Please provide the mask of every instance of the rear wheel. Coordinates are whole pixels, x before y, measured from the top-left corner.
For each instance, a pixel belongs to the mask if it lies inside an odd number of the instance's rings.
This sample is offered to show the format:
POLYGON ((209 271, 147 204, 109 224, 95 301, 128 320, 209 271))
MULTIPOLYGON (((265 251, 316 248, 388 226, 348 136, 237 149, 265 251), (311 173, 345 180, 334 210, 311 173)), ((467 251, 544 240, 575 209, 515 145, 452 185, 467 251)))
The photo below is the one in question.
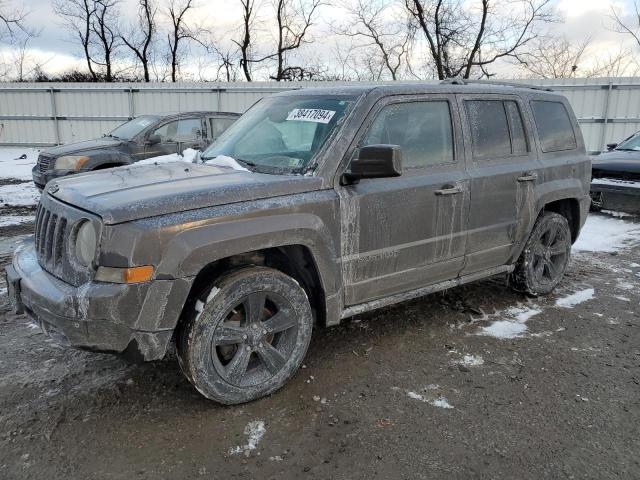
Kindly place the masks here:
POLYGON ((308 348, 312 330, 312 313, 306 293, 295 280, 276 270, 260 267, 239 270, 216 282, 202 294, 196 305, 196 309, 180 329, 177 345, 180 364, 183 371, 192 384, 207 398, 226 404, 235 404, 251 401, 273 392, 283 386, 299 368, 308 348))
POLYGON ((533 295, 544 295, 550 293, 562 279, 570 258, 571 242, 571 232, 566 218, 556 213, 550 212, 544 212, 538 219, 510 278, 510 284, 515 290, 533 295))

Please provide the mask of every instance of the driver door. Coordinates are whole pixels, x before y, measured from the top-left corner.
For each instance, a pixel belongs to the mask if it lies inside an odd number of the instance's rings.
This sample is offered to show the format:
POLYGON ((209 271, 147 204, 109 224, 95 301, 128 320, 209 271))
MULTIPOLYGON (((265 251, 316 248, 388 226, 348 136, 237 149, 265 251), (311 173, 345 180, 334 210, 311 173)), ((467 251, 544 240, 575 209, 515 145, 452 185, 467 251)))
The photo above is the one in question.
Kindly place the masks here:
POLYGON ((146 158, 177 153, 181 154, 186 148, 192 148, 198 150, 203 146, 202 130, 203 131, 202 119, 198 117, 189 117, 167 122, 150 132, 147 139, 157 135, 161 141, 152 145, 147 141, 145 147, 145 154, 146 158))
MULTIPOLYGON (((341 237, 343 280, 346 306, 358 304, 457 277, 463 267, 466 242, 467 215, 469 206, 469 180, 465 169, 460 124, 455 107, 455 98, 450 95, 429 95, 428 97, 406 96, 383 100, 371 116, 357 143, 358 147, 371 144, 397 144, 402 148, 403 168, 401 177, 365 179, 356 184, 337 187, 341 200, 341 237)), ((358 154, 356 148, 351 158, 358 154)))

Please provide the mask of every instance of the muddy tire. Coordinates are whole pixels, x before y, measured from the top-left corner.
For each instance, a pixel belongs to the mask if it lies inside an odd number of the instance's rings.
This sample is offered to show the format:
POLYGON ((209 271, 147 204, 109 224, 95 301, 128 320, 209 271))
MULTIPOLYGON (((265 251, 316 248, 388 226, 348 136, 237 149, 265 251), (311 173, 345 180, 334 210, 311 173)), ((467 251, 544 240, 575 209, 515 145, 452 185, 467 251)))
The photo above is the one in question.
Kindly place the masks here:
POLYGON ((302 363, 310 342, 313 322, 311 309, 306 293, 295 280, 277 270, 261 267, 251 267, 234 272, 216 281, 199 297, 194 310, 182 325, 178 333, 177 344, 178 359, 183 373, 202 395, 223 404, 237 404, 251 401, 272 393, 282 387, 294 374, 302 363))
POLYGON ((571 244, 571 234, 568 222, 564 216, 551 212, 544 212, 539 216, 522 253, 509 279, 510 285, 514 290, 536 296, 549 294, 562 279, 570 258, 571 244))

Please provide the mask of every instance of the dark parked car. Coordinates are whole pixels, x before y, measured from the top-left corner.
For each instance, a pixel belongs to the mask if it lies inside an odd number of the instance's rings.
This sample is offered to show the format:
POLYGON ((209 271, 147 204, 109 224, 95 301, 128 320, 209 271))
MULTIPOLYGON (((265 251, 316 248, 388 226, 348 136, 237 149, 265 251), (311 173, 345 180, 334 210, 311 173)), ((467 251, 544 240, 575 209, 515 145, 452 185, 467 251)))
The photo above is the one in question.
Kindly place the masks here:
POLYGON ((458 83, 304 89, 276 94, 257 103, 202 154, 205 164, 170 163, 96 172, 49 183, 37 208, 35 236, 18 247, 7 273, 8 292, 15 309, 32 315, 49 335, 79 348, 125 353, 146 360, 162 359, 174 339, 182 372, 204 396, 226 404, 246 402, 271 393, 285 384, 302 364, 314 328, 336 325, 350 316, 495 275, 508 275, 512 288, 533 295, 549 294, 561 280, 588 211, 591 167, 577 121, 565 97, 535 88, 458 83))
POLYGON ((232 124, 240 115, 235 113, 213 112, 203 111, 164 115, 145 115, 137 117, 121 125, 103 138, 62 145, 45 150, 40 153, 37 164, 32 171, 33 180, 37 187, 42 190, 47 182, 52 179, 72 174, 130 164, 143 159, 162 155, 182 152, 185 148, 204 149, 232 124))
POLYGON ((608 144, 609 151, 593 157, 592 162, 592 180, 591 187, 592 207, 595 211, 604 208, 623 211, 630 213, 640 213, 640 132, 638 132, 618 144, 608 144))

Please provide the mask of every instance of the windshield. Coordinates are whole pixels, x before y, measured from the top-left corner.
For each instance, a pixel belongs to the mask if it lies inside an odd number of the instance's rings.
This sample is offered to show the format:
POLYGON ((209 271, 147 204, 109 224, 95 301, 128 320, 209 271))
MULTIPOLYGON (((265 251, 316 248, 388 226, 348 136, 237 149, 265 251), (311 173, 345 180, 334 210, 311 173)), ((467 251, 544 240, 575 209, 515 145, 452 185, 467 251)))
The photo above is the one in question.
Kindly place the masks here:
POLYGON ((116 137, 120 139, 129 140, 136 136, 146 128, 157 120, 157 117, 151 116, 140 116, 125 123, 115 128, 108 136, 116 137))
POLYGON ((255 170, 265 173, 301 173, 320 149, 326 139, 341 121, 348 109, 354 101, 356 97, 343 95, 327 96, 316 95, 302 96, 295 95, 265 98, 255 105, 227 130, 201 155, 205 161, 221 155, 231 157, 255 170))
POLYGON ((615 149, 618 150, 625 150, 640 151, 640 133, 636 133, 636 134, 627 140, 618 145, 615 149))

